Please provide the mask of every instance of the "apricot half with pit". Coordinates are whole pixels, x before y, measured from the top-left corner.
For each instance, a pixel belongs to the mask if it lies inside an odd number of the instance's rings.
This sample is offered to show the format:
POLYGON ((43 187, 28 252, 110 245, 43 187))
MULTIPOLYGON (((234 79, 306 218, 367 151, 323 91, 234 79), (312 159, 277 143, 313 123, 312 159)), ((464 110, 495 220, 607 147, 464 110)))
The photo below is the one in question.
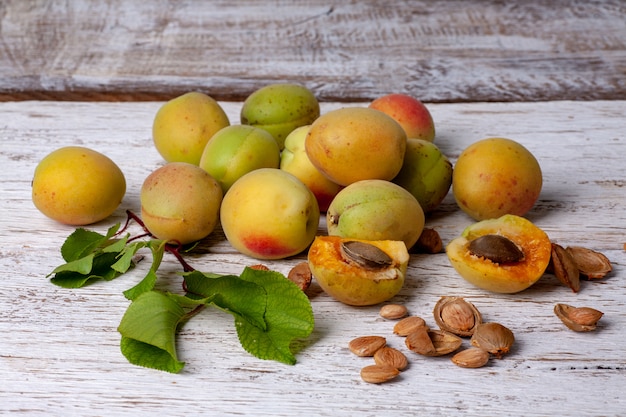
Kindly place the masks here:
POLYGON ((514 215, 504 215, 499 218, 484 220, 469 226, 463 231, 461 236, 454 239, 447 245, 446 252, 453 267, 467 281, 483 289, 498 293, 514 293, 519 292, 533 285, 544 273, 549 263, 551 254, 551 243, 546 233, 527 219, 514 215))
POLYGON ((312 274, 322 289, 328 294, 337 300, 348 305, 362 306, 379 304, 395 296, 400 291, 404 284, 409 259, 409 255, 405 245, 402 241, 373 241, 343 238, 336 236, 317 236, 309 249, 308 256, 308 261, 312 274))

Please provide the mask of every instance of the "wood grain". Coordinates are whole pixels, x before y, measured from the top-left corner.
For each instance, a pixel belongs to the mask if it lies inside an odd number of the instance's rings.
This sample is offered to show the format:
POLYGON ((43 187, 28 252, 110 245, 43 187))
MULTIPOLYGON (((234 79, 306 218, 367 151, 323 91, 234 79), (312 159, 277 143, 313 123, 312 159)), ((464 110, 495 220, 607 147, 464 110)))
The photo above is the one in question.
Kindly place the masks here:
POLYGON ((272 82, 298 82, 310 87, 322 101, 364 101, 392 92, 405 92, 428 102, 521 101, 622 99, 626 98, 626 4, 620 0, 592 2, 576 0, 510 2, 494 1, 349 1, 336 3, 314 0, 296 2, 251 0, 199 2, 191 0, 159 0, 154 2, 81 0, 72 2, 7 0, 0 4, 0 100, 52 99, 61 100, 160 100, 198 89, 222 100, 242 100, 255 89, 272 82))
MULTIPOLYGON (((120 354, 117 327, 128 303, 120 293, 137 282, 149 267, 144 260, 132 273, 108 283, 97 283, 82 289, 68 290, 52 286, 45 276, 61 262, 59 247, 72 228, 57 224, 38 213, 30 201, 30 178, 39 159, 62 145, 81 144, 105 153, 118 163, 127 177, 128 191, 122 205, 112 218, 91 228, 102 232, 112 223, 124 220, 124 209, 139 210, 139 189, 145 176, 163 162, 152 146, 149 129, 160 102, 129 103, 25 102, 0 103, 0 212, 0 335, 0 413, 21 416, 169 415, 330 416, 379 415, 482 416, 621 416, 626 408, 623 392, 626 373, 626 345, 622 342, 626 319, 626 292, 624 282, 626 212, 623 116, 626 112, 626 101, 433 104, 429 106, 438 127, 437 144, 454 161, 467 145, 486 136, 505 136, 519 141, 536 155, 544 171, 544 187, 538 203, 528 217, 562 245, 576 244, 602 251, 613 261, 614 272, 604 280, 583 283, 581 293, 573 294, 548 273, 532 289, 513 295, 490 294, 465 283, 452 269, 445 255, 412 255, 406 286, 393 301, 402 303, 435 326, 430 312, 441 295, 463 295, 479 308, 486 320, 500 322, 513 330, 517 338, 512 354, 474 371, 455 367, 448 358, 425 358, 409 354, 410 365, 396 381, 381 386, 363 383, 359 377, 360 368, 372 362, 352 355, 346 346, 353 337, 374 334, 385 336, 391 346, 404 350, 403 340, 392 334, 393 323, 378 317, 378 307, 352 308, 333 301, 315 285, 310 294, 316 320, 314 335, 299 343, 298 364, 291 366, 255 359, 240 348, 230 316, 211 309, 186 324, 178 339, 179 357, 188 363, 182 373, 175 375, 131 366, 120 354), (570 332, 551 312, 556 301, 593 307, 605 313, 596 332, 585 334, 570 332)), ((258 262, 235 253, 218 229, 201 247, 203 252, 188 259, 197 269, 219 273, 239 273, 244 266, 258 262)), ((448 242, 473 221, 459 211, 450 195, 427 222, 448 242)), ((159 288, 180 291, 179 265, 166 257, 159 288)), ((304 257, 268 263, 283 274, 304 257)), ((230 119, 237 120, 241 102, 223 102, 230 119)), ((351 104, 323 103, 323 111, 351 104)))

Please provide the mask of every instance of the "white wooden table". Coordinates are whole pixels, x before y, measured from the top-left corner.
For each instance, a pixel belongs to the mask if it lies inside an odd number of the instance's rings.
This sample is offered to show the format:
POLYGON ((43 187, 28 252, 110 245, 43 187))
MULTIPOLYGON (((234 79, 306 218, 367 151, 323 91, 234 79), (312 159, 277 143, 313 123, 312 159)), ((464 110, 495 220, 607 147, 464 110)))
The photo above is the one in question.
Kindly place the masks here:
MULTIPOLYGON (((454 161, 467 145, 486 136, 504 136, 521 142, 537 156, 544 173, 544 187, 538 203, 528 217, 549 234, 552 240, 565 245, 581 245, 606 253, 615 269, 607 279, 583 283, 580 293, 574 294, 548 274, 529 290, 513 295, 492 294, 470 286, 455 273, 444 254, 412 256, 406 285, 394 301, 403 303, 434 326, 431 310, 441 295, 459 295, 473 302, 488 321, 497 321, 512 329, 518 339, 511 354, 480 369, 461 369, 446 358, 424 358, 409 352, 410 367, 389 384, 373 385, 362 382, 358 370, 372 361, 352 355, 346 346, 353 337, 375 334, 387 337, 389 345, 405 350, 402 338, 392 335, 393 323, 378 317, 378 307, 354 308, 335 302, 314 285, 311 300, 317 325, 292 366, 257 359, 244 352, 237 340, 231 317, 213 309, 193 319, 179 335, 178 355, 187 365, 179 375, 131 366, 120 353, 117 326, 128 304, 121 292, 138 282, 146 265, 114 281, 72 290, 55 287, 45 277, 61 260, 59 247, 73 228, 59 225, 39 214, 30 200, 30 181, 37 162, 56 147, 78 143, 106 153, 119 164, 127 177, 128 193, 113 218, 92 227, 100 232, 125 218, 124 209, 139 211, 139 189, 144 178, 163 162, 151 144, 151 122, 161 102, 136 103, 26 102, 0 103, 0 272, 0 414, 32 416, 198 415, 441 416, 618 416, 626 414, 626 288, 624 282, 626 207, 626 101, 434 104, 429 105, 437 126, 436 144, 454 161), (596 332, 583 334, 570 331, 552 314, 555 302, 594 307, 605 313, 596 332)), ((197 269, 219 273, 240 272, 244 266, 258 262, 235 253, 218 231, 204 253, 189 260, 197 269)), ((473 221, 457 209, 450 194, 426 224, 439 230, 445 244, 473 221)), ((178 265, 166 257, 163 287, 179 291, 178 265)), ((266 263, 283 274, 302 257, 266 263)), ((240 103, 222 103, 233 122, 237 121, 240 103)), ((341 105, 336 103, 322 103, 323 112, 341 105)))

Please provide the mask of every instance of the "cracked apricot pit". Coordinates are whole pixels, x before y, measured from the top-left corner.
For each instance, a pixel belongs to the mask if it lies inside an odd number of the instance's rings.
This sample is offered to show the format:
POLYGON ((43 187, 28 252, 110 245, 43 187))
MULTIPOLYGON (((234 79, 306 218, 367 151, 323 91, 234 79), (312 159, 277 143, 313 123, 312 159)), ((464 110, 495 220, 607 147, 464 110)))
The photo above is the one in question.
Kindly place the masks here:
POLYGON ((317 236, 309 249, 308 256, 308 262, 313 276, 323 290, 337 300, 349 305, 362 306, 379 304, 395 296, 403 287, 409 260, 409 255, 405 245, 402 241, 373 241, 345 238, 334 236, 317 236))
POLYGON ((499 218, 480 221, 469 226, 463 231, 461 236, 454 239, 447 245, 446 252, 452 265, 461 277, 480 288, 497 293, 514 293, 519 292, 533 285, 544 273, 549 263, 551 254, 551 243, 546 233, 527 219, 514 215, 504 215, 499 218))

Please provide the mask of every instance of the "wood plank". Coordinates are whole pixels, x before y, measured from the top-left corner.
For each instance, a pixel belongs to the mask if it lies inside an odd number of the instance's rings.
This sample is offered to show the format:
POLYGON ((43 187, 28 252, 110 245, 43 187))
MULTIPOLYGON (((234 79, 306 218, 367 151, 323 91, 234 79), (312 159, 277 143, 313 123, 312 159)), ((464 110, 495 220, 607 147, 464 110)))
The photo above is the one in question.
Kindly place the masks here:
POLYGON ((252 90, 272 82, 297 82, 307 85, 323 101, 362 101, 392 92, 404 92, 429 102, 516 101, 623 99, 626 95, 626 7, 621 0, 594 2, 575 0, 511 2, 462 1, 344 2, 333 4, 319 0, 293 2, 248 0, 203 2, 164 0, 153 2, 126 2, 87 0, 60 3, 50 0, 31 2, 8 0, 0 5, 0 100, 47 99, 76 100, 161 100, 192 90, 202 90, 220 100, 243 100, 252 90))
MULTIPOLYGON (((61 262, 59 247, 72 228, 57 224, 38 213, 30 201, 30 180, 36 163, 49 152, 63 145, 81 144, 105 153, 118 163, 127 177, 128 191, 122 205, 112 218, 91 228, 101 231, 124 218, 124 209, 139 210, 139 187, 148 173, 163 163, 150 140, 150 127, 159 102, 128 103, 28 102, 0 103, 0 165, 0 269, 3 273, 0 288, 0 413, 21 416, 76 415, 208 415, 327 416, 382 415, 481 416, 487 415, 562 416, 621 416, 626 408, 623 392, 626 373, 626 345, 622 342, 626 319, 626 290, 624 284, 626 206, 624 192, 626 140, 622 132, 626 101, 433 104, 429 106, 438 127, 437 144, 454 161, 467 145, 483 137, 501 135, 519 141, 536 155, 544 172, 545 185, 537 205, 528 217, 561 244, 576 244, 600 250, 614 262, 614 272, 604 280, 583 283, 582 291, 575 295, 548 274, 528 291, 513 295, 492 294, 471 286, 456 275, 445 255, 412 255, 407 284, 394 301, 406 304, 412 314, 422 316, 434 326, 430 314, 440 295, 462 295, 475 304, 487 320, 500 322, 514 330, 517 341, 511 355, 474 370, 457 368, 446 358, 425 358, 409 354, 411 364, 395 382, 378 386, 366 384, 359 379, 359 369, 372 361, 352 355, 346 345, 353 337, 371 334, 386 336, 390 345, 404 350, 403 340, 391 334, 393 323, 378 317, 378 307, 352 308, 334 301, 314 286, 310 297, 317 323, 313 335, 301 344, 297 365, 291 366, 255 359, 240 348, 230 316, 211 310, 194 318, 181 332, 178 342, 179 357, 188 363, 182 373, 174 375, 129 365, 120 353, 117 326, 128 304, 120 292, 134 285, 148 268, 147 262, 140 263, 135 271, 114 281, 71 291, 50 285, 45 275, 61 262), (596 307, 605 313, 596 332, 581 335, 565 328, 551 312, 555 302, 596 307)), ((218 230, 203 246, 204 252, 188 259, 197 269, 219 273, 239 273, 244 266, 259 262, 235 253, 218 230)), ((473 221, 459 211, 450 195, 428 221, 447 243, 473 221)), ((180 291, 179 267, 171 258, 166 258, 159 288, 180 291)), ((267 264, 284 273, 304 255, 267 264)), ((222 103, 232 121, 236 122, 241 103, 222 103)), ((323 103, 323 111, 351 104, 323 103)))

